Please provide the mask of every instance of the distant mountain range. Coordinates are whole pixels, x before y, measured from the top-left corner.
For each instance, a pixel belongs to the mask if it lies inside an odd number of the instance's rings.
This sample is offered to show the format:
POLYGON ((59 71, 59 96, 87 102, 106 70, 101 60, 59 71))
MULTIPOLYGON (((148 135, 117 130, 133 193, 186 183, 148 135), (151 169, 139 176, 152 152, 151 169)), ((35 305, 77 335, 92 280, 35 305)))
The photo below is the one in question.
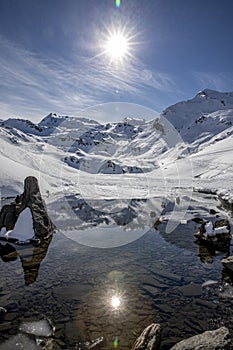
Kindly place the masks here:
POLYGON ((127 118, 122 121, 103 124, 91 119, 56 115, 51 113, 36 124, 28 120, 20 119, 10 119, 0 121, 0 183, 3 195, 17 192, 25 176, 34 175, 40 178, 45 191, 56 192, 62 177, 62 186, 69 186, 72 177, 72 184, 76 175, 80 172, 90 174, 147 174, 159 169, 163 172, 169 171, 176 162, 180 162, 188 157, 194 164, 194 178, 204 179, 216 177, 220 180, 220 175, 228 176, 232 170, 230 156, 233 146, 233 92, 224 93, 206 89, 197 94, 194 98, 169 107, 153 120, 149 121, 142 119, 127 118), (215 166, 216 159, 222 160, 215 166))

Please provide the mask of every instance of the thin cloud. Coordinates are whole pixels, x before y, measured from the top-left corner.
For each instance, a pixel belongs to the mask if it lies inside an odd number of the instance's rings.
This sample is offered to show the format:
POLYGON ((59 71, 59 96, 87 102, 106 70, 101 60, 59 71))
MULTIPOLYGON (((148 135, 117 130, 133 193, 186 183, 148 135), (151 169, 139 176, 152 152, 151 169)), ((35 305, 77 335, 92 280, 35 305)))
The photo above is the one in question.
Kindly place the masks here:
POLYGON ((95 59, 89 60, 83 57, 77 57, 77 63, 56 59, 57 60, 41 57, 35 53, 29 51, 7 40, 0 36, 1 53, 0 60, 0 74, 1 82, 0 91, 1 95, 0 108, 1 108, 0 117, 4 118, 12 116, 22 116, 29 115, 33 119, 41 118, 45 114, 51 111, 63 114, 75 114, 80 110, 93 105, 114 100, 115 102, 118 92, 123 93, 125 99, 129 98, 137 100, 137 96, 143 97, 148 89, 163 92, 171 92, 176 90, 175 84, 169 76, 160 72, 151 72, 141 63, 135 62, 120 66, 107 64, 102 60, 95 59))
POLYGON ((201 89, 207 88, 211 88, 215 90, 222 91, 230 91, 228 90, 232 88, 233 83, 233 79, 228 77, 230 76, 229 75, 225 73, 217 73, 199 72, 194 72, 194 77, 201 87, 201 89))

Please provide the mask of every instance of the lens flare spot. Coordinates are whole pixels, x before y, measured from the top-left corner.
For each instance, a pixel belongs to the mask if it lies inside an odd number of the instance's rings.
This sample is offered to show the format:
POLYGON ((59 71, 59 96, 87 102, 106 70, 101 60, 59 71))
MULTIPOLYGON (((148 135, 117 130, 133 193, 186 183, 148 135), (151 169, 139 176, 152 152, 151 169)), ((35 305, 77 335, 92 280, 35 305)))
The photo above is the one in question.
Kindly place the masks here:
POLYGON ((115 337, 114 341, 113 342, 114 349, 115 348, 119 347, 118 346, 118 337, 115 337))
POLYGON ((116 7, 119 8, 120 8, 121 4, 121 0, 116 0, 116 7))

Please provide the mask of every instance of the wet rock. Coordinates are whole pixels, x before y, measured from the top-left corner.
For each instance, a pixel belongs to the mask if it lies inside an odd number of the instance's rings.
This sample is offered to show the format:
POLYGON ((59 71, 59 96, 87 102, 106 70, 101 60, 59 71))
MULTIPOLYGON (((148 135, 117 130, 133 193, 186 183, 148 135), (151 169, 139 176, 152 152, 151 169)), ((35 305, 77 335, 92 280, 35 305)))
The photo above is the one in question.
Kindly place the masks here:
POLYGON ((222 264, 225 269, 228 270, 229 270, 229 272, 233 273, 233 256, 230 256, 222 260, 222 264))
POLYGON ((103 341, 103 337, 98 337, 100 338, 95 339, 90 342, 85 342, 85 345, 86 349, 97 349, 98 346, 98 349, 101 349, 101 347, 99 347, 99 343, 100 345, 103 341))
POLYGON ((203 224, 204 222, 204 220, 202 218, 196 217, 192 219, 192 221, 199 224, 203 224))
POLYGON ((218 329, 213 331, 207 331, 203 333, 189 338, 181 341, 171 348, 171 350, 202 350, 200 349, 207 350, 218 350, 225 349, 225 347, 231 343, 229 331, 226 327, 222 327, 218 329))
POLYGON ((20 327, 19 328, 20 331, 25 333, 30 334, 37 336, 44 337, 49 337, 54 333, 54 329, 50 322, 46 319, 43 319, 43 320, 31 322, 28 322, 22 323, 20 327))
POLYGON ((43 350, 58 350, 59 348, 55 340, 53 339, 49 339, 46 344, 43 348, 43 350))
POLYGON ((221 237, 224 238, 231 238, 230 228, 230 224, 228 220, 226 219, 219 219, 217 220, 209 221, 202 223, 199 229, 199 233, 195 236, 204 240, 208 239, 221 237))
POLYGON ((2 344, 0 346, 0 350, 11 350, 15 349, 34 350, 38 350, 38 348, 34 340, 30 337, 28 335, 19 333, 18 335, 12 337, 8 340, 2 344))
POLYGON ((227 283, 231 285, 233 285, 233 255, 222 260, 223 269, 222 270, 222 279, 227 283))
POLYGON ((209 221, 202 223, 199 229, 199 232, 194 235, 198 238, 195 243, 199 245, 199 256, 202 262, 213 263, 213 258, 216 254, 216 251, 222 252, 228 254, 229 254, 230 250, 231 234, 230 224, 228 220, 224 219, 218 219, 214 218, 213 221, 209 221))
POLYGON ((50 234, 54 232, 55 227, 48 215, 45 203, 42 198, 39 187, 37 179, 32 176, 28 176, 24 181, 24 191, 21 195, 16 197, 15 201, 10 204, 3 206, 3 207, 0 213, 0 230, 5 227, 7 231, 13 229, 17 221, 19 214, 26 208, 30 208, 32 216, 33 222, 33 227, 35 232, 35 236, 40 239, 46 237, 50 234))
POLYGON ((144 330, 135 342, 135 343, 132 348, 132 350, 159 350, 160 346, 161 338, 161 328, 160 324, 155 324, 153 323, 144 329, 144 330))
POLYGON ((7 311, 5 308, 1 307, 0 308, 0 318, 2 314, 3 316, 7 311))
POLYGON ((227 283, 225 284, 219 289, 218 294, 219 297, 225 299, 233 299, 233 287, 227 283))

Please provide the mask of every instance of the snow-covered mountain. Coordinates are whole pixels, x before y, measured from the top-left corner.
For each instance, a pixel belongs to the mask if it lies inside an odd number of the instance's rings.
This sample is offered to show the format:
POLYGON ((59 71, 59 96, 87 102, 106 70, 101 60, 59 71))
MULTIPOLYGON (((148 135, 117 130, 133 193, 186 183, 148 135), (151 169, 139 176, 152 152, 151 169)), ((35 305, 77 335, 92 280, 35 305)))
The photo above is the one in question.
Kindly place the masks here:
POLYGON ((191 175, 186 168, 191 161, 193 172, 192 181, 196 181, 196 186, 211 186, 232 188, 231 176, 232 172, 233 128, 233 93, 222 93, 206 89, 198 93, 194 98, 184 102, 180 102, 164 110, 161 115, 150 121, 128 118, 116 123, 101 124, 94 120, 82 117, 77 118, 50 114, 41 120, 39 125, 23 119, 11 119, 0 121, 0 183, 2 196, 12 193, 20 192, 23 180, 27 175, 34 175, 40 179, 42 191, 46 193, 56 193, 60 191, 80 192, 80 183, 84 188, 88 182, 93 196, 93 184, 98 187, 105 187, 105 194, 111 196, 113 183, 122 188, 123 194, 127 187, 140 188, 142 196, 148 193, 148 179, 163 180, 180 177, 181 179, 191 175), (127 186, 119 184, 126 180, 127 186), (142 192, 142 183, 147 183, 142 192), (211 179, 211 184, 206 182, 211 179))

